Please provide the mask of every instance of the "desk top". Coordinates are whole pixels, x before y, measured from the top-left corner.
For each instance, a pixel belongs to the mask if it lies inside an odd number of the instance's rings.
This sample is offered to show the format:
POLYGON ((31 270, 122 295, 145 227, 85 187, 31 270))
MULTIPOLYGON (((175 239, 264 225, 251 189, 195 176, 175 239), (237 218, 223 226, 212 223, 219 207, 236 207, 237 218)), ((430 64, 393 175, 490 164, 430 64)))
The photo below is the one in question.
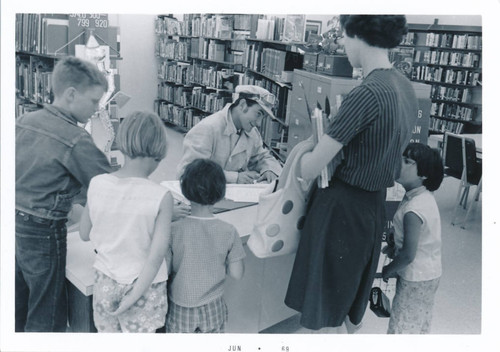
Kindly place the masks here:
MULTIPOLYGON (((93 291, 94 277, 93 265, 95 258, 95 254, 94 249, 90 241, 85 242, 80 239, 77 226, 73 226, 68 229, 67 244, 66 278, 82 292, 86 296, 92 295, 93 291)), ((257 207, 254 205, 221 213, 214 215, 218 218, 235 226, 241 238, 243 243, 247 242, 249 234, 251 233, 256 216, 257 207)))

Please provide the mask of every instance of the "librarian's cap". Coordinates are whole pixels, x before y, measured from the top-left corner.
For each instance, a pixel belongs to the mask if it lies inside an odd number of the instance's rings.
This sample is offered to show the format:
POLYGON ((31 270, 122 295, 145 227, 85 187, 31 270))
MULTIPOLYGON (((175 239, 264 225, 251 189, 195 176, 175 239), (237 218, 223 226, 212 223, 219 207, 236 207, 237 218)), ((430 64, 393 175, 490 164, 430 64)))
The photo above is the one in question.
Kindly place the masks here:
POLYGON ((238 85, 235 89, 235 95, 234 102, 239 98, 243 98, 252 100, 258 103, 262 108, 272 119, 276 119, 272 111, 276 103, 276 99, 275 95, 271 93, 267 90, 261 87, 253 85, 238 85))

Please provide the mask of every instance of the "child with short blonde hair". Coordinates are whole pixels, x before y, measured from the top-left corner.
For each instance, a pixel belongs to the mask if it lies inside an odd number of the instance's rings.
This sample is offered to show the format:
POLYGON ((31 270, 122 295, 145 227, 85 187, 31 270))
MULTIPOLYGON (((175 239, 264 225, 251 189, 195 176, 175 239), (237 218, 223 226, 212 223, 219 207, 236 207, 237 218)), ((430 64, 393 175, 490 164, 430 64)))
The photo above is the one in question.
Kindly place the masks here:
POLYGON ((91 240, 97 252, 95 263, 96 279, 93 298, 94 320, 98 332, 154 332, 164 324, 167 307, 166 291, 167 269, 164 259, 170 236, 170 225, 172 217, 173 199, 170 193, 163 187, 148 178, 166 154, 166 132, 162 120, 154 113, 139 111, 131 114, 121 123, 117 135, 117 145, 125 157, 124 167, 111 174, 100 175, 92 179, 88 191, 88 202, 81 219, 80 228, 80 236, 85 241, 91 240))

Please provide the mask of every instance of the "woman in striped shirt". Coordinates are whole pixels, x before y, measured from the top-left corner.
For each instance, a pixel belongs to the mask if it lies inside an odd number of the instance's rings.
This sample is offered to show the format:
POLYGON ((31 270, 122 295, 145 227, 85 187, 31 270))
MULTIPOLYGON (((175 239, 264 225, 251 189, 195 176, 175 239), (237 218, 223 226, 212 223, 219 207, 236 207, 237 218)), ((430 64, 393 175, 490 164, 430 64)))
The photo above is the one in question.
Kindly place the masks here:
MULTIPOLYGON (((386 188, 392 186, 401 169, 401 155, 410 138, 411 128, 417 119, 417 100, 410 81, 392 66, 388 58, 388 49, 396 47, 407 32, 405 16, 387 15, 347 15, 340 18, 344 33, 343 42, 348 59, 353 67, 361 67, 364 74, 364 81, 347 95, 331 124, 312 152, 305 154, 301 161, 301 176, 306 179, 314 179, 327 164, 342 150, 345 157, 336 170, 329 187, 316 190, 312 196, 295 261, 285 301, 288 306, 302 313, 301 326, 315 330, 330 327, 340 327, 345 323, 348 332, 354 332, 360 326, 367 304, 380 253, 385 211, 384 206, 386 188)), ((328 332, 333 329, 324 329, 320 332, 328 332)))

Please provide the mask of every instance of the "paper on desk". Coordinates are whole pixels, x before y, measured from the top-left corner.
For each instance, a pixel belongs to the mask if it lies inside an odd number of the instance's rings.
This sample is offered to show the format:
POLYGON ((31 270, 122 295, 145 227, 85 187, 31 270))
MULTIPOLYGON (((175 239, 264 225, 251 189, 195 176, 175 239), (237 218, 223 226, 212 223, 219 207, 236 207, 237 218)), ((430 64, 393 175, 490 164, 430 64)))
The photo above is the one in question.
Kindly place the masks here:
POLYGON ((259 202, 259 195, 263 193, 271 193, 274 187, 274 183, 269 184, 265 183, 256 183, 254 184, 227 184, 226 191, 226 198, 232 200, 236 202, 259 202))
MULTIPOLYGON (((253 202, 257 203, 259 199, 259 195, 263 193, 271 193, 274 188, 274 183, 269 184, 265 183, 258 183, 254 184, 227 184, 226 189, 226 194, 225 198, 237 202, 253 202)), ((179 180, 174 181, 165 181, 161 182, 161 185, 167 188, 172 194, 175 199, 186 203, 190 203, 182 194, 179 180)))

